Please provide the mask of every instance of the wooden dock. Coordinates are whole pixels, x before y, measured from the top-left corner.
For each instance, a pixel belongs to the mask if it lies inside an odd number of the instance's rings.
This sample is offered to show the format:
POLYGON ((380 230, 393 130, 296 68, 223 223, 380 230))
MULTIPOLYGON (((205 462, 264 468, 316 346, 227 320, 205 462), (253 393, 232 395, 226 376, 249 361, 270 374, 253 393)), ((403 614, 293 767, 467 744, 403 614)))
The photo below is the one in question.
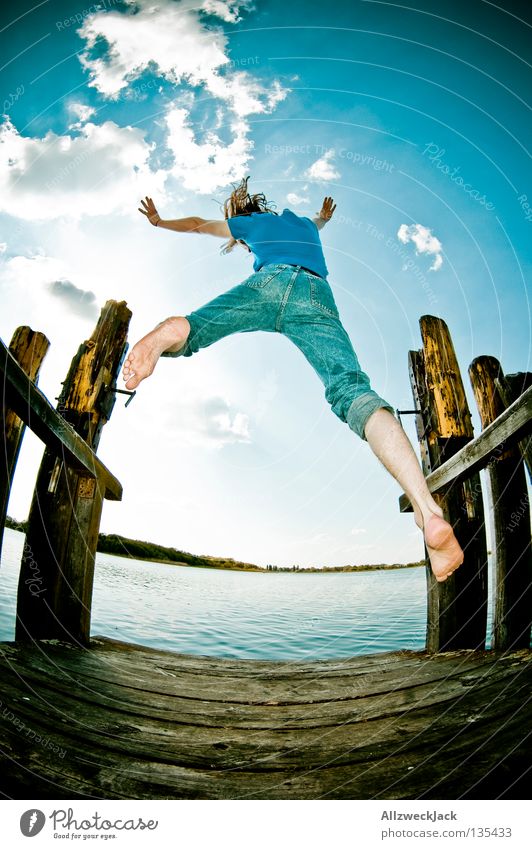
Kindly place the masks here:
MULTIPOLYGON (((46 444, 29 515, 18 586, 15 643, 0 643, 0 750, 3 756, 0 791, 8 799, 528 799, 532 764, 532 540, 525 468, 532 469, 532 373, 505 375, 494 357, 477 357, 469 368, 483 430, 476 438, 450 333, 443 319, 427 315, 420 319, 423 348, 408 355, 415 410, 396 412, 415 415, 422 462, 427 484, 455 529, 465 553, 464 563, 446 582, 438 583, 427 565, 427 636, 425 652, 395 652, 337 660, 298 662, 235 660, 177 654, 90 636, 90 624, 95 556, 103 499, 121 500, 122 486, 96 455, 101 430, 111 415, 117 392, 116 380, 125 352, 130 312, 124 302, 108 301, 92 334, 75 353, 55 409, 35 384, 48 341, 27 327, 17 329, 9 348, 0 341, 0 376, 5 391, 0 412, 4 437, 0 481, 0 541, 24 425, 31 428, 46 444), (493 553, 493 617, 490 652, 485 650, 488 601, 488 541, 493 553), (479 470, 487 469, 487 502, 494 533, 487 535, 479 470)), ((412 509, 402 495, 400 509, 412 509)))
POLYGON ((528 798, 532 763, 532 652, 524 650, 506 653, 464 650, 439 654, 397 652, 318 662, 273 662, 196 657, 95 638, 87 649, 53 641, 0 644, 2 692, 0 747, 4 754, 0 788, 6 797, 25 799, 440 799, 528 798))

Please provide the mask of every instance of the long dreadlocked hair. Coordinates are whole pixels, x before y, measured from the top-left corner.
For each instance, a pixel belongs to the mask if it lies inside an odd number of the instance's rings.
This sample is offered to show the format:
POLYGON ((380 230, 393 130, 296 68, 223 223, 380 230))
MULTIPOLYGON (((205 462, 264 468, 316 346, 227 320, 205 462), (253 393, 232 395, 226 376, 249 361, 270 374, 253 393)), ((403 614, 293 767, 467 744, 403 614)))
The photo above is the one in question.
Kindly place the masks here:
MULTIPOLYGON (((225 219, 240 215, 249 215, 253 213, 271 213, 277 215, 263 193, 258 193, 250 195, 248 189, 248 181, 251 177, 249 176, 242 179, 238 186, 233 184, 233 190, 228 198, 223 205, 225 219)), ((222 248, 221 253, 226 254, 232 251, 236 244, 240 244, 249 251, 250 249, 244 241, 231 238, 222 248)))
POLYGON ((277 214, 271 207, 263 193, 258 193, 250 195, 248 189, 249 176, 242 179, 238 185, 233 185, 233 190, 230 196, 224 203, 224 213, 226 219, 238 215, 248 215, 255 212, 260 213, 271 212, 269 213, 277 214))

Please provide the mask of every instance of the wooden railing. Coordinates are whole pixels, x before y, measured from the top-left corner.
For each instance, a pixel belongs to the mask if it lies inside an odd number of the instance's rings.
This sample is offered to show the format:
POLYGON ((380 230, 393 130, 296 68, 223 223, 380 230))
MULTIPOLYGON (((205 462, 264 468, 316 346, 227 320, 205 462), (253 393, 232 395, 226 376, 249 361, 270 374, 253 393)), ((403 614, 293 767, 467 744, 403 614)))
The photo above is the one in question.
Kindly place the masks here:
MULTIPOLYGON (((483 428, 475 440, 464 389, 450 334, 444 321, 431 315, 420 318, 423 349, 409 352, 409 365, 422 463, 428 486, 451 523, 465 554, 464 564, 443 583, 436 582, 427 560, 427 650, 484 649, 487 630, 488 586, 488 540, 482 495, 484 490, 491 530, 493 570, 493 615, 491 649, 530 648, 532 614, 532 556, 530 514, 525 471, 525 461, 530 471, 532 420, 532 374, 505 376, 494 357, 479 357, 471 363, 469 373, 483 428), (482 487, 479 472, 487 468, 487 483, 482 487)), ((400 499, 400 510, 405 511, 413 509, 404 494, 400 499)))
POLYGON ((36 385, 39 368, 48 347, 48 340, 41 334, 22 327, 16 331, 9 348, 0 340, 0 375, 2 390, 1 422, 4 444, 0 472, 0 546, 16 462, 25 426, 29 427, 46 445, 38 475, 27 525, 17 596, 16 640, 59 638, 84 645, 89 643, 91 603, 96 549, 102 509, 104 499, 121 500, 122 486, 96 455, 102 428, 110 417, 114 405, 117 375, 127 347, 127 331, 131 314, 124 302, 107 301, 91 338, 81 345, 72 362, 55 409, 36 385))

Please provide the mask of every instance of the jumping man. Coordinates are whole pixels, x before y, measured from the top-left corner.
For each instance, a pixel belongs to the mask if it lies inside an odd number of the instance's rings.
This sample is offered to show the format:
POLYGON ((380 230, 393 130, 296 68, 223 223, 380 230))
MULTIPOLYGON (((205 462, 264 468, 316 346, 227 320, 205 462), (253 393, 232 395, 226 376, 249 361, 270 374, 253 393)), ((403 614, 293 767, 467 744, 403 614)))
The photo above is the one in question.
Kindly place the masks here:
POLYGON ((123 375, 127 389, 133 389, 152 373, 160 356, 189 356, 230 334, 259 330, 283 333, 299 348, 324 384, 325 396, 333 412, 370 446, 373 452, 401 486, 412 504, 416 523, 423 533, 433 573, 438 581, 444 581, 462 564, 464 555, 451 526, 443 517, 443 512, 430 493, 411 443, 393 414, 393 408, 371 388, 369 378, 362 370, 348 335, 342 324, 330 285, 319 232, 331 218, 336 207, 331 197, 325 197, 321 211, 312 219, 296 215, 286 208, 280 215, 272 210, 263 194, 249 195, 246 177, 233 191, 224 204, 225 220, 206 220, 195 216, 172 220, 162 220, 151 198, 145 197, 139 210, 153 226, 178 232, 202 234, 228 239, 221 252, 227 253, 239 244, 254 255, 253 273, 241 283, 185 316, 172 316, 163 321, 133 347, 124 364, 123 375))

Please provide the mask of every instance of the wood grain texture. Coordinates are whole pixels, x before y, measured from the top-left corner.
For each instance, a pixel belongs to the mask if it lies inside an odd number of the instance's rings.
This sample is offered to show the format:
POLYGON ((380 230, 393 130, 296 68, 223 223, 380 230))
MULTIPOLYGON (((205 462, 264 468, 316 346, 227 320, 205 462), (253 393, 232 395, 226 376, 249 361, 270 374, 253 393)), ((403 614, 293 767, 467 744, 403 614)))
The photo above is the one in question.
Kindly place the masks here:
MULTIPOLYGON (((503 440, 492 456, 487 469, 488 490, 487 494, 492 530, 492 551, 494 574, 494 615, 492 644, 495 649, 502 650, 529 646, 532 623, 532 552, 530 510, 523 455, 518 444, 507 445, 503 440)), ((507 399, 499 389, 506 383, 499 361, 495 357, 483 356, 474 359, 469 368, 469 374, 483 428, 487 428, 504 413, 507 399)))
MULTIPOLYGON (((5 387, 3 387, 0 414, 0 431, 2 435, 2 440, 0 486, 0 551, 2 546, 3 534, 13 477, 25 428, 25 423, 6 403, 5 387)), ((43 333, 34 331, 29 326, 20 326, 15 330, 9 346, 9 352, 29 380, 36 383, 39 371, 49 347, 49 341, 43 333)))
MULTIPOLYGON (((62 456, 51 449, 46 449, 37 478, 29 515, 18 588, 16 638, 22 640, 50 638, 69 639, 83 646, 89 639, 95 557, 105 486, 99 475, 70 468, 62 456)), ((126 349, 127 331, 131 314, 125 302, 108 301, 103 308, 93 333, 79 348, 71 363, 58 403, 63 428, 73 429, 94 460, 103 427, 110 417, 115 399, 114 393, 109 390, 115 383, 126 349)))
POLYGON ((60 456, 73 468, 83 471, 92 476, 99 476, 105 487, 106 498, 113 500, 121 500, 122 488, 119 482, 89 448, 86 443, 54 408, 44 394, 31 382, 10 353, 4 343, 0 339, 0 379, 5 392, 5 408, 12 409, 19 418, 54 452, 54 456, 60 456))
POLYGON ((473 435, 473 427, 458 363, 448 326, 443 319, 429 315, 425 315, 420 318, 420 327, 423 345, 423 356, 427 389, 431 397, 432 431, 432 439, 445 439, 456 437, 471 439, 473 435))
MULTIPOLYGON (((504 375, 501 373, 496 383, 499 393, 504 402, 505 408, 509 407, 519 396, 532 386, 532 372, 521 372, 517 373, 504 375)), ((528 436, 519 442, 519 448, 527 467, 530 481, 532 484, 532 437, 528 436)))
MULTIPOLYGON (((480 480, 477 472, 470 472, 467 481, 453 481, 453 485, 444 491, 434 492, 434 498, 441 507, 445 518, 452 526, 465 554, 464 564, 444 582, 436 582, 426 553, 427 602, 427 630, 426 647, 430 652, 462 648, 483 648, 485 643, 487 608, 487 551, 480 480)), ((416 425, 420 447, 423 472, 427 478, 471 441, 473 430, 463 384, 449 329, 443 320, 426 314, 419 320, 424 349, 409 352, 409 369, 416 414, 416 425)))
POLYGON ((507 653, 460 651, 437 654, 397 652, 327 661, 283 662, 221 659, 159 651, 97 637, 84 649, 53 641, 39 641, 31 645, 0 643, 3 712, 0 717, 0 746, 7 755, 0 778, 0 791, 8 798, 57 799, 406 799, 519 798, 528 791, 527 772, 532 766, 531 723, 532 652, 523 650, 507 653))
MULTIPOLYGON (((532 431, 532 387, 530 387, 519 397, 490 425, 473 440, 428 476, 425 480, 430 492, 435 493, 449 486, 464 480, 472 473, 485 468, 492 460, 500 445, 504 442, 508 447, 522 441, 529 443, 529 439, 524 440, 532 431)), ((403 495, 398 499, 401 511, 412 510, 407 497, 403 495)))

